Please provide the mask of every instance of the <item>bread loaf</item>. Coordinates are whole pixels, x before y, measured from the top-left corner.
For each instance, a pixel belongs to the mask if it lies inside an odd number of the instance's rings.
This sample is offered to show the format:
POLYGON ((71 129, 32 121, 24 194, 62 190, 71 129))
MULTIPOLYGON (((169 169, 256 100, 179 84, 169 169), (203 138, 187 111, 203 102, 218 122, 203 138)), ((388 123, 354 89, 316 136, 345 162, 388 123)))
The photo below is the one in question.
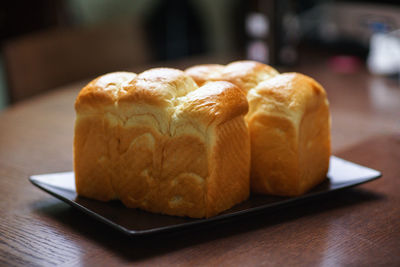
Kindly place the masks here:
POLYGON ((76 116, 74 147, 74 168, 78 195, 104 201, 119 199, 128 207, 138 208, 152 212, 197 218, 213 216, 248 198, 249 192, 250 146, 249 134, 244 118, 248 110, 246 96, 234 85, 224 81, 208 83, 199 88, 191 77, 178 70, 161 68, 146 71, 140 74, 121 72, 104 75, 94 80, 81 90, 75 102, 76 116))
POLYGON ((329 167, 330 149, 330 121, 329 106, 325 90, 313 79, 304 75, 296 73, 288 73, 280 74, 272 68, 266 65, 252 61, 238 61, 225 66, 219 65, 205 65, 195 66, 186 70, 187 74, 193 77, 198 84, 205 84, 209 81, 228 81, 240 87, 247 95, 250 110, 246 117, 251 139, 251 190, 256 193, 260 193, 287 196, 295 196, 303 194, 311 188, 325 179, 329 167))

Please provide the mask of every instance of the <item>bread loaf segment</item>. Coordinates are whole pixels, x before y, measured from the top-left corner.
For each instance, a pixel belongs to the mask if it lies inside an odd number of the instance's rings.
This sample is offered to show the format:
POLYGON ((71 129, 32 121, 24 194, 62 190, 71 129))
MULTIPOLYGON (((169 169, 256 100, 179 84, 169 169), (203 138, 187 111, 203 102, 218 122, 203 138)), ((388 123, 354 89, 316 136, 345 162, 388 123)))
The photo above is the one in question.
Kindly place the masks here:
POLYGON ((228 81, 240 87, 247 95, 249 103, 249 112, 246 117, 249 128, 251 143, 251 188, 253 192, 287 196, 293 196, 302 194, 325 179, 329 164, 330 148, 330 123, 329 106, 324 89, 316 82, 307 76, 295 73, 280 74, 274 69, 266 65, 251 61, 237 61, 224 66, 220 65, 202 65, 189 68, 185 71, 199 84, 204 84, 210 81, 228 81))
POLYGON ((127 73, 111 74, 115 80, 124 80, 115 86, 104 82, 108 75, 95 80, 82 90, 76 101, 77 116, 75 129, 74 158, 77 191, 79 195, 101 200, 120 199, 126 206, 173 215, 196 217, 210 217, 247 198, 249 193, 250 143, 244 117, 248 109, 247 100, 238 88, 231 84, 223 82, 210 83, 206 86, 199 88, 191 78, 180 71, 171 69, 153 69, 137 75, 131 74, 129 83, 125 77, 127 73), (222 170, 229 170, 234 168, 238 169, 230 176, 221 176, 222 170), (228 157, 225 161, 215 164, 223 155, 228 157))
POLYGON ((250 110, 246 118, 250 128, 252 148, 252 176, 251 187, 254 192, 293 196, 302 194, 323 180, 328 170, 330 153, 330 127, 329 106, 325 92, 319 84, 309 77, 296 73, 285 73, 274 77, 261 83, 248 93, 250 110))
POLYGON ((118 146, 116 139, 111 137, 118 135, 116 126, 120 124, 120 118, 115 107, 116 101, 120 95, 125 93, 124 89, 137 75, 133 73, 119 72, 105 75, 94 80, 81 90, 75 104, 77 115, 75 125, 74 148, 74 167, 78 194, 88 196, 96 199, 107 201, 117 197, 116 193, 113 188, 113 178, 116 174, 114 170, 117 163, 111 159, 116 158, 116 154, 115 150, 118 146))
MULTIPOLYGON (((250 143, 248 129, 242 115, 247 113, 248 107, 246 97, 237 87, 230 83, 226 82, 210 82, 196 90, 189 93, 182 101, 175 114, 177 119, 174 124, 176 128, 175 134, 191 132, 193 136, 198 135, 193 132, 201 133, 205 137, 204 142, 207 146, 208 170, 208 179, 206 179, 206 192, 205 196, 206 212, 206 217, 212 216, 248 198, 249 190, 250 143)), ((193 162, 193 167, 201 169, 202 164, 198 162, 193 162)), ((187 155, 180 155, 184 157, 187 155)))

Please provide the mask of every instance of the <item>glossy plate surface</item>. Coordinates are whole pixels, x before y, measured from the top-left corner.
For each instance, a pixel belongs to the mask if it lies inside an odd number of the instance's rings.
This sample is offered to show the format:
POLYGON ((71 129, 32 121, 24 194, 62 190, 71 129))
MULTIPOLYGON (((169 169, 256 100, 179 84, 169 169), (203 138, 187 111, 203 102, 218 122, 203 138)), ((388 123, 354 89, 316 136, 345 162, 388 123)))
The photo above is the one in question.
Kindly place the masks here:
POLYGON ((139 236, 181 229, 198 225, 233 219, 258 212, 262 212, 295 204, 342 189, 358 185, 381 177, 381 172, 332 156, 330 163, 330 168, 326 180, 311 191, 306 194, 299 197, 279 197, 256 195, 251 196, 248 200, 214 217, 206 219, 195 219, 155 214, 135 209, 129 209, 125 207, 118 201, 102 202, 77 196, 75 189, 74 178, 74 172, 55 173, 31 176, 29 180, 36 186, 57 198, 107 224, 126 234, 134 236, 139 236))

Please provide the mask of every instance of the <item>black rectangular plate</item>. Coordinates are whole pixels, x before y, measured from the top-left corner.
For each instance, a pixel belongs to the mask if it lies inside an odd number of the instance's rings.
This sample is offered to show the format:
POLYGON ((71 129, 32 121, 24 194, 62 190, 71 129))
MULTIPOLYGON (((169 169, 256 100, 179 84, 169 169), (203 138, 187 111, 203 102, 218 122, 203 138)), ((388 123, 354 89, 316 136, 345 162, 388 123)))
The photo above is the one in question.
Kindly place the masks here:
POLYGON ((72 206, 92 216, 98 220, 128 235, 135 236, 140 236, 175 230, 225 220, 232 220, 247 215, 262 211, 263 212, 277 208, 282 208, 286 206, 296 204, 309 199, 342 189, 352 187, 381 177, 381 172, 332 156, 330 163, 330 168, 326 180, 311 191, 306 194, 299 197, 279 197, 260 195, 253 195, 249 199, 214 217, 205 219, 199 219, 185 218, 173 216, 154 214, 136 209, 130 209, 125 207, 118 201, 102 202, 77 196, 75 189, 74 176, 73 172, 56 173, 30 176, 29 180, 36 186, 72 206))

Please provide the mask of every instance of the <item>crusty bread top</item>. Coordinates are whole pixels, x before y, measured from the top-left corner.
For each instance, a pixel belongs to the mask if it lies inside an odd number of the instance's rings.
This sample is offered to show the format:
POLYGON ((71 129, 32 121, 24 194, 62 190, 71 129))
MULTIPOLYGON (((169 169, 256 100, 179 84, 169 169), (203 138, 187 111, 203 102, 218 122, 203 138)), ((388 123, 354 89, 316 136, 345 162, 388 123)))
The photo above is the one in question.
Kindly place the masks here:
POLYGON ((75 104, 75 108, 78 113, 82 113, 89 110, 104 110, 105 108, 122 106, 127 107, 132 107, 132 104, 151 106, 157 109, 161 109, 168 117, 168 121, 177 116, 191 116, 194 118, 199 119, 206 124, 219 124, 224 122, 237 116, 246 114, 248 110, 248 106, 246 98, 239 88, 232 84, 227 82, 213 82, 199 88, 192 78, 180 70, 165 68, 154 68, 146 71, 138 75, 126 72, 117 72, 104 75, 95 79, 82 89, 77 98, 75 104))
POLYGON ((180 104, 176 110, 184 115, 186 114, 194 117, 201 118, 202 122, 208 124, 220 124, 237 116, 246 114, 248 110, 248 105, 246 97, 239 88, 231 83, 222 81, 215 82, 212 82, 202 86, 200 88, 189 93, 183 98, 181 98, 180 104))
POLYGON ((299 119, 308 110, 325 101, 328 106, 325 89, 313 79, 305 75, 297 73, 288 73, 280 74, 273 68, 267 65, 254 61, 236 61, 225 66, 216 64, 200 65, 188 68, 185 72, 192 77, 200 85, 212 81, 222 80, 231 82, 241 88, 247 95, 250 105, 250 109, 247 118, 256 112, 274 113, 278 116, 285 114, 295 120, 299 119), (263 108, 259 109, 262 104, 263 108))
POLYGON ((126 88, 127 94, 123 95, 119 100, 119 102, 124 102, 135 103, 140 102, 162 107, 171 106, 175 106, 179 103, 179 98, 185 96, 190 92, 196 90, 198 87, 191 77, 176 69, 166 68, 155 68, 146 71, 140 74, 134 79, 130 83, 126 88))
POLYGON ((75 102, 75 108, 78 112, 82 107, 88 107, 92 106, 93 108, 100 107, 106 104, 111 104, 115 102, 119 99, 122 94, 126 93, 125 89, 128 84, 137 76, 135 73, 125 72, 116 72, 112 73, 108 73, 93 80, 81 90, 75 102))
POLYGON ((322 103, 329 105, 325 91, 321 85, 313 79, 305 75, 298 73, 282 73, 284 74, 277 75, 258 84, 254 89, 250 90, 247 96, 250 104, 250 109, 247 116, 251 116, 255 113, 259 112, 271 114, 275 114, 278 116, 286 115, 294 121, 300 122, 299 121, 305 113, 317 108, 322 103))
POLYGON ((216 64, 200 65, 189 68, 184 72, 191 76, 195 80, 198 85, 202 85, 208 81, 227 81, 232 83, 240 87, 246 93, 252 88, 256 86, 260 82, 274 76, 278 74, 276 70, 270 66, 254 61, 237 61, 229 64, 225 66, 216 64))

